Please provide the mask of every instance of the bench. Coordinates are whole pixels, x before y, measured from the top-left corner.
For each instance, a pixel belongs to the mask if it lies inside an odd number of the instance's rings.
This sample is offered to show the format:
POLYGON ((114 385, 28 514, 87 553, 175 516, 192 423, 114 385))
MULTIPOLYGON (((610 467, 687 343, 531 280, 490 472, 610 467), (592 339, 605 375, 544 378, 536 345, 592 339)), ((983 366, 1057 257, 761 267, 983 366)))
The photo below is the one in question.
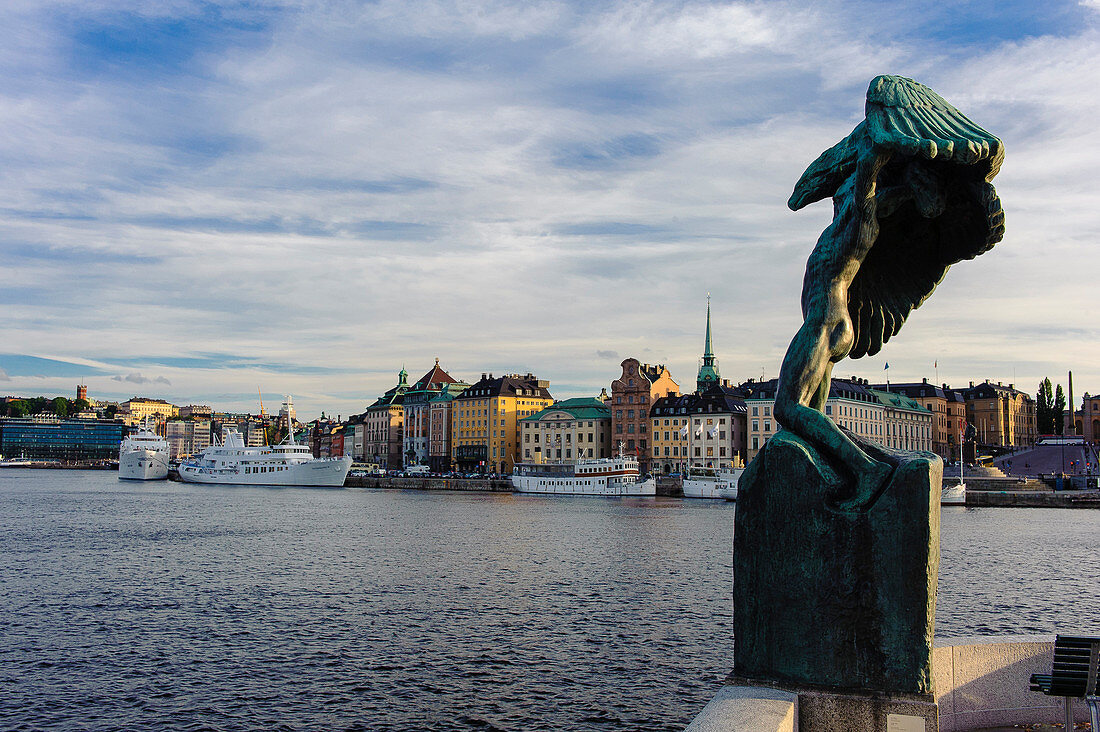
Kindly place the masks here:
POLYGON ((1100 701, 1097 690, 1100 673, 1100 637, 1063 636, 1058 634, 1055 643, 1051 674, 1032 674, 1030 681, 1030 690, 1044 693, 1049 696, 1066 696, 1066 730, 1073 730, 1073 722, 1069 698, 1083 699, 1089 707, 1092 729, 1100 731, 1100 721, 1097 706, 1100 701))

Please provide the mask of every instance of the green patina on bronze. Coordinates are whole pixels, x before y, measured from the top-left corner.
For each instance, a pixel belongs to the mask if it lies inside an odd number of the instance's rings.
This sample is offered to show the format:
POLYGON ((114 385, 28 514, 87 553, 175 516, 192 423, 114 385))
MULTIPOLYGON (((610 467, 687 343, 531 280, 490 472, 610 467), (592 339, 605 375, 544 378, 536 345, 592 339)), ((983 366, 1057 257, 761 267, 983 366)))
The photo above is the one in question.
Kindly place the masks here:
POLYGON ((912 310, 926 301, 952 264, 987 251, 1004 236, 1004 216, 992 181, 1003 160, 1003 144, 928 88, 904 77, 880 76, 871 81, 867 96, 866 117, 846 138, 822 154, 802 175, 787 205, 795 210, 832 195, 835 219, 822 234, 808 260, 802 291, 803 325, 792 340, 781 367, 774 414, 779 423, 817 447, 851 479, 849 492, 835 501, 842 510, 865 510, 879 493, 891 469, 874 460, 841 433, 822 411, 829 389, 833 365, 845 358, 876 354, 900 328, 912 310))
POLYGON ((785 429, 766 444, 740 480, 734 539, 735 675, 781 683, 889 693, 932 694, 931 659, 939 552, 939 500, 943 465, 935 454, 893 452, 841 429, 823 413, 835 362, 877 353, 933 291, 952 264, 987 251, 1004 236, 1003 213, 992 181, 1003 159, 1003 144, 925 86, 903 77, 879 76, 869 84, 865 119, 845 139, 822 154, 803 174, 788 204, 793 210, 832 196, 835 215, 808 259, 802 294, 803 323, 783 358, 774 415, 785 429))
POLYGON ((848 433, 848 438, 893 470, 885 491, 867 512, 837 511, 827 502, 844 480, 812 446, 786 430, 773 437, 744 473, 739 484, 734 541, 734 618, 735 674, 744 678, 835 689, 930 695, 932 691, 931 663, 939 553, 939 502, 943 463, 933 454, 893 451, 848 433))

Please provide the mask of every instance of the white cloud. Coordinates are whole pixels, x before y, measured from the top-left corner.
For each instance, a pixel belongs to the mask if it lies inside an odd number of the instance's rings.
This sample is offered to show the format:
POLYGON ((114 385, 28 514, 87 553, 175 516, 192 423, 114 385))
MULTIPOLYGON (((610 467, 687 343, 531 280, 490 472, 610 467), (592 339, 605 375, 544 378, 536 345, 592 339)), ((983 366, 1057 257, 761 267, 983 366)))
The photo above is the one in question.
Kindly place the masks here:
POLYGON ((149 384, 158 384, 170 386, 172 382, 163 376, 147 377, 140 373, 136 372, 132 372, 124 376, 118 375, 111 377, 111 381, 131 383, 142 385, 149 384))
MULTIPOLYGON (((737 380, 773 371, 799 321, 798 295, 806 256, 830 217, 828 202, 791 214, 784 204, 804 166, 861 119, 866 81, 879 72, 904 72, 928 83, 1005 140, 1009 156, 997 183, 1009 215, 1006 242, 975 262, 963 262, 887 350, 893 372, 924 376, 929 354, 950 343, 939 362, 960 364, 951 379, 1010 379, 1006 352, 1032 364, 1017 381, 1030 384, 1070 353, 1083 384, 1100 380, 1100 347, 1057 333, 1080 333, 1094 315, 1088 286, 1063 273, 1095 269, 1097 147, 1088 144, 1100 48, 1094 28, 986 44, 955 44, 928 34, 863 29, 863 5, 786 3, 479 3, 390 1, 271 11, 265 41, 203 48, 186 71, 146 78, 124 66, 91 73, 74 67, 68 39, 34 3, 6 13, 20 54, 0 47, 0 153, 8 162, 0 189, 0 251, 11 283, 0 338, 26 352, 98 365, 88 389, 105 393, 138 383, 172 399, 248 407, 256 390, 293 393, 302 413, 358 411, 392 383, 400 366, 426 371, 436 356, 456 377, 470 379, 485 371, 534 371, 556 383, 587 384, 592 394, 616 376, 603 354, 661 354, 681 383, 691 384, 702 344, 706 291, 715 293, 715 342, 724 375, 737 380), (1016 327, 1056 332, 1040 355, 1009 344, 1016 327), (255 366, 219 367, 210 353, 255 359, 255 366), (188 367, 171 359, 189 357, 205 365, 188 367), (1007 290, 1008 300, 976 297, 1007 290)), ((12 378, 9 388, 73 390, 69 380, 12 378)), ((150 18, 189 14, 191 4, 132 6, 150 18)), ((871 373, 876 364, 855 362, 840 371, 871 373)), ((112 17, 113 6, 104 3, 95 17, 112 17)))

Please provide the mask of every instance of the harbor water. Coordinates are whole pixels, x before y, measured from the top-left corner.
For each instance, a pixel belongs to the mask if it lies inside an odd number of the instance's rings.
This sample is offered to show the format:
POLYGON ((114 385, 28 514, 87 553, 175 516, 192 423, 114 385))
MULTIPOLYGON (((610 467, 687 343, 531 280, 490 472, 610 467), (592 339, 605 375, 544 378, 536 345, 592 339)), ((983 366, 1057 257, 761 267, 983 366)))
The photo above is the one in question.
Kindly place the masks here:
MULTIPOLYGON (((8 730, 681 730, 711 697, 732 665, 732 503, 665 498, 615 499, 354 489, 263 488, 120 482, 111 472, 7 470, 0 475, 0 728, 8 730)), ((1089 510, 944 508, 937 635, 1051 633, 1070 628, 1099 630, 1100 512, 1089 510)))

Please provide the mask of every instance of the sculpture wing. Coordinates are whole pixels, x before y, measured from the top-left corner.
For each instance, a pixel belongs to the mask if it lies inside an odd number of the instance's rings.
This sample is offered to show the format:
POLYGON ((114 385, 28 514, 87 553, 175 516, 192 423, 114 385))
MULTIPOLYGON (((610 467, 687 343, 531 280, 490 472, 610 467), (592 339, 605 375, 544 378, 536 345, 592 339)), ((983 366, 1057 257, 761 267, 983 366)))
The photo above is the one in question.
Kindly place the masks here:
POLYGON ((880 76, 873 80, 868 92, 866 127, 877 150, 893 153, 891 161, 879 176, 877 196, 886 201, 892 192, 904 196, 904 202, 878 216, 879 233, 848 290, 848 309, 856 334, 850 358, 874 355, 899 330, 909 314, 929 297, 952 264, 990 250, 1004 235, 1004 218, 998 195, 989 181, 997 174, 1004 154, 1001 141, 975 124, 927 87, 903 77, 880 76))
POLYGON ((908 156, 920 156, 926 159, 975 166, 974 173, 988 181, 995 176, 1003 159, 1003 148, 1000 140, 973 122, 931 89, 906 77, 882 75, 872 80, 867 94, 865 123, 875 147, 908 156))

